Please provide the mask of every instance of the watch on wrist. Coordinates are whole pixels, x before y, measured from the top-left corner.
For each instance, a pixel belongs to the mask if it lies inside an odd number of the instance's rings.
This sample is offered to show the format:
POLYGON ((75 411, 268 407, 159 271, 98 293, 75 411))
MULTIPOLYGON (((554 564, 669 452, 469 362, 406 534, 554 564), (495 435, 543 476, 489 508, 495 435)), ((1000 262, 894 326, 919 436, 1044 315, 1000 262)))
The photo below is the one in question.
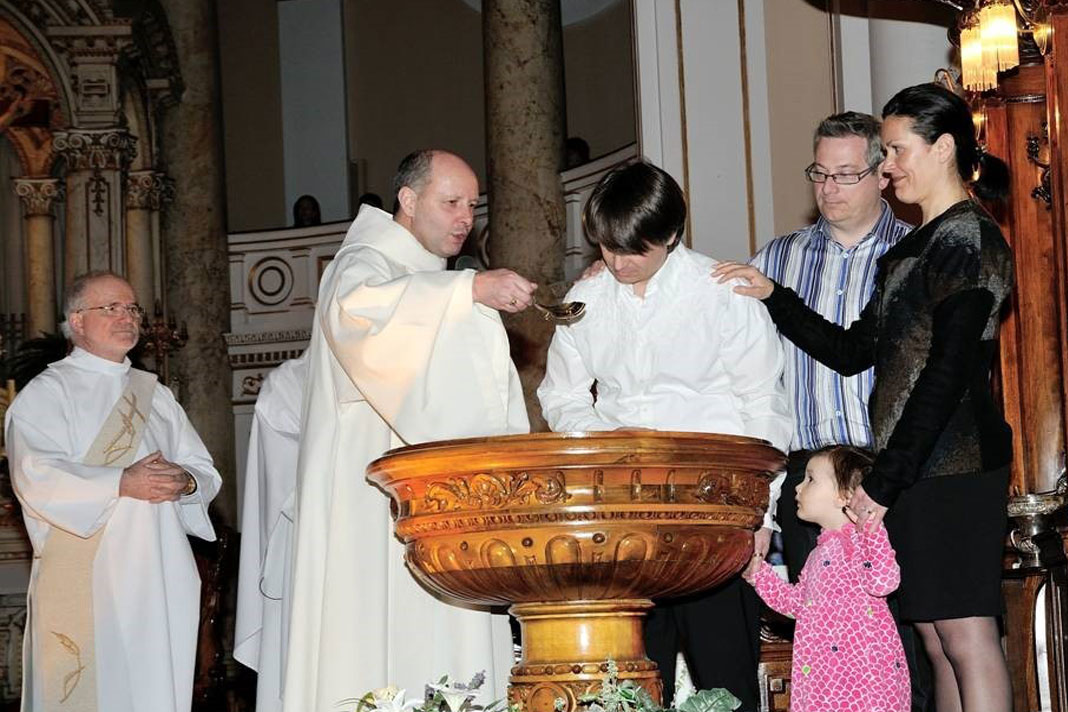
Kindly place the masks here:
POLYGON ((186 487, 181 492, 181 496, 188 496, 194 494, 198 488, 198 484, 196 479, 190 473, 186 472, 186 476, 188 480, 186 487))

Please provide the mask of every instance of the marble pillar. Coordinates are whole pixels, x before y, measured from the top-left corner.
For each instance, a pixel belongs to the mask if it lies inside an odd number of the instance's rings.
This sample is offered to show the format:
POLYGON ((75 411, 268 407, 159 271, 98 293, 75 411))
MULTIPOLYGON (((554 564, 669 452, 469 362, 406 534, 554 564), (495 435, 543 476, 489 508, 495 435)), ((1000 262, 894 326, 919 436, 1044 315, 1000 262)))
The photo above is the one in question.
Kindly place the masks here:
POLYGON ((121 274, 125 274, 125 252, 124 175, 134 154, 135 138, 123 129, 74 129, 54 133, 53 150, 66 161, 66 209, 64 271, 64 284, 68 286, 75 276, 89 270, 108 270, 121 274))
POLYGON ((25 280, 27 287, 27 309, 25 333, 27 338, 36 338, 42 333, 56 333, 56 320, 57 312, 54 267, 54 203, 64 199, 64 185, 57 178, 17 178, 14 182, 16 194, 22 203, 25 228, 25 280))
POLYGON ((125 225, 126 236, 126 275, 131 284, 138 299, 148 312, 152 313, 156 295, 155 262, 153 251, 153 222, 152 213, 159 210, 159 187, 157 175, 153 170, 131 171, 127 177, 125 225))
MULTIPOLYGON (((565 210, 559 173, 566 131, 563 77, 562 31, 559 0, 482 0, 489 212, 489 250, 491 266, 512 268, 540 285, 537 297, 551 301, 567 291, 563 281, 565 246, 565 210)), ((546 430, 535 393, 544 373, 546 348, 554 330, 532 309, 515 317, 504 315, 534 430, 546 430)))
POLYGON ((171 357, 171 373, 180 380, 181 402, 223 476, 223 488, 213 505, 219 520, 234 526, 237 513, 233 416, 231 409, 231 375, 224 335, 229 330, 230 300, 218 71, 217 17, 215 0, 162 0, 174 40, 185 89, 181 99, 161 117, 160 163, 175 183, 174 200, 160 216, 166 274, 164 279, 169 315, 188 328, 188 343, 171 357))

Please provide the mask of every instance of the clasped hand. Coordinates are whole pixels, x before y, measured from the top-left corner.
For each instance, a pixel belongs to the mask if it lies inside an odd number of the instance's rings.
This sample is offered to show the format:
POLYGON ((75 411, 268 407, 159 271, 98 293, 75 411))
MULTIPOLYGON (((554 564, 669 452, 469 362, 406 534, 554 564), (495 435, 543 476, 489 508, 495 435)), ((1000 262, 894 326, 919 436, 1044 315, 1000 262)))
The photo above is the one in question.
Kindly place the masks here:
POLYGON ((538 286, 510 269, 496 269, 477 273, 474 278, 472 289, 474 301, 485 305, 495 310, 515 313, 523 311, 533 303, 533 295, 538 286))
POLYGON ((119 496, 133 498, 155 503, 178 500, 182 493, 189 485, 190 475, 180 466, 164 459, 161 452, 157 450, 125 468, 120 480, 119 496))

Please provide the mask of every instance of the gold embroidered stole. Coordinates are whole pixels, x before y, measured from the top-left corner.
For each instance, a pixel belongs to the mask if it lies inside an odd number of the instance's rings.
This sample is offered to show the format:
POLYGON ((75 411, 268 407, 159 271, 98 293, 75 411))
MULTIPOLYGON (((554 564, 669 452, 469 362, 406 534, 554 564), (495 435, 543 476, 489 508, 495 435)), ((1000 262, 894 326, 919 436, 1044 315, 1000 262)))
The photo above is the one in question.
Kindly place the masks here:
MULTIPOLYGON (((43 699, 35 701, 34 709, 49 712, 97 712, 97 698, 92 583, 94 562, 104 527, 87 539, 53 527, 49 533, 37 563, 36 585, 31 603, 32 662, 43 699)), ((125 468, 134 462, 151 410, 156 378, 154 374, 130 368, 129 382, 104 423, 83 460, 83 464, 125 468)))

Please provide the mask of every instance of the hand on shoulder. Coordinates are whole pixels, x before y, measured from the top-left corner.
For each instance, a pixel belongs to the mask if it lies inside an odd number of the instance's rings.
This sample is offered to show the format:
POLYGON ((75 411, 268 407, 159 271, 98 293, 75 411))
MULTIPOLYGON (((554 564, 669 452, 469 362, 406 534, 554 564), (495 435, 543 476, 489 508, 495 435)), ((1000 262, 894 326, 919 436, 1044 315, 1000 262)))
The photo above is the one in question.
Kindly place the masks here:
POLYGON ((730 261, 724 261, 716 264, 710 275, 720 283, 726 283, 732 280, 740 280, 741 283, 737 284, 733 289, 735 293, 762 300, 766 299, 771 296, 775 286, 773 282, 757 269, 751 265, 730 261))

